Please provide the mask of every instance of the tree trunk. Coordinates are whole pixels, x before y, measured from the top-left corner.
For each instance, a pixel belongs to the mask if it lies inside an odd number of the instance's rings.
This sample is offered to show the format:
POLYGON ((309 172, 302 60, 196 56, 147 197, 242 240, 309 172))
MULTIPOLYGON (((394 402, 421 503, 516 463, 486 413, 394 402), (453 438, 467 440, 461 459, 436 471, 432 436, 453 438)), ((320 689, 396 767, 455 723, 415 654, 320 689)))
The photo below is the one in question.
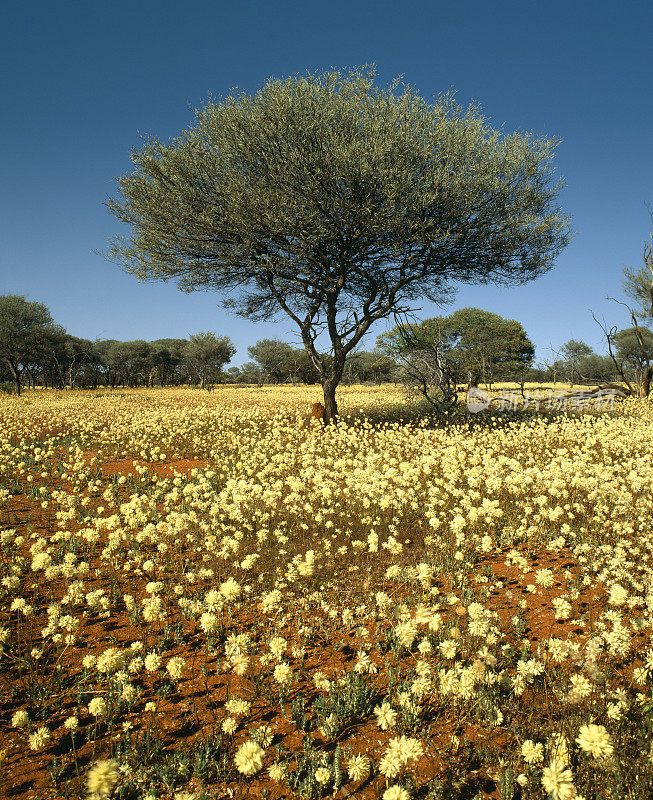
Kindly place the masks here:
POLYGON ((642 385, 642 396, 647 399, 650 394, 651 384, 653 377, 653 367, 649 366, 646 370, 643 380, 642 385))
POLYGON ((324 415, 324 420, 325 424, 329 424, 331 422, 335 423, 338 413, 337 404, 335 394, 338 383, 339 382, 330 376, 323 383, 324 406, 325 410, 324 415))
POLYGON ((336 389, 341 381, 344 370, 345 363, 344 359, 338 364, 334 359, 329 372, 322 380, 325 412, 324 413, 324 420, 325 424, 331 423, 335 424, 338 416, 338 410, 335 395, 336 389))
POLYGON ((10 371, 15 384, 16 393, 19 397, 21 392, 20 373, 17 367, 8 359, 4 359, 10 371))

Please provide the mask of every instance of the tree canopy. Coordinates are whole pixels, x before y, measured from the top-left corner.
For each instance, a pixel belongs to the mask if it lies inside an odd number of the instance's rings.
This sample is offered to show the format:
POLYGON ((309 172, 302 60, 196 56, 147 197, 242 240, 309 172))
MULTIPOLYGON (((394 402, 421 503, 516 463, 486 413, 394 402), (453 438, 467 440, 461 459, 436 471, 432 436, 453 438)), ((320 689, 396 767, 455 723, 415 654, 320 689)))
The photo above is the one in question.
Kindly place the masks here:
POLYGON ((17 394, 20 394, 21 386, 20 377, 25 368, 40 356, 46 345, 48 337, 54 335, 57 331, 49 310, 46 306, 40 303, 27 301, 23 295, 1 295, 0 300, 0 358, 8 368, 14 382, 17 394))
POLYGON ((235 353, 236 349, 230 339, 225 336, 218 337, 212 332, 205 331, 190 336, 189 341, 185 349, 184 354, 191 368, 199 377, 201 387, 206 388, 219 377, 225 364, 229 362, 235 353))
POLYGON ((635 300, 637 304, 635 312, 648 319, 653 319, 653 233, 649 241, 644 246, 642 256, 642 263, 638 268, 624 267, 624 273, 623 286, 625 294, 631 299, 635 300))
MULTIPOLYGON (((99 340, 94 342, 69 335, 62 326, 54 322, 47 307, 41 303, 28 301, 21 295, 0 295, 0 386, 4 391, 9 378, 19 396, 24 383, 28 386, 43 385, 61 389, 81 386, 97 388, 102 381, 106 386, 153 386, 157 380, 161 385, 189 383, 206 387, 223 376, 222 369, 235 353, 235 347, 228 337, 205 332, 191 336, 187 339, 163 339, 150 342, 141 340, 133 341, 99 340)), ((299 352, 306 359, 304 351, 299 352)))
POLYGON ((411 327, 410 336, 405 336, 405 327, 396 327, 379 337, 378 344, 389 355, 410 356, 411 352, 423 352, 436 346, 451 370, 455 382, 467 381, 470 386, 477 386, 480 380, 487 382, 514 377, 530 366, 534 356, 534 347, 520 323, 514 320, 507 320, 499 315, 476 308, 464 308, 456 311, 450 315, 431 318, 411 327))
POLYGON ((653 331, 640 325, 639 331, 633 327, 620 330, 614 334, 613 341, 616 346, 616 358, 635 371, 641 370, 653 360, 653 331))
POLYGON ((560 352, 564 367, 567 373, 567 380, 572 385, 576 379, 581 380, 582 376, 581 365, 587 357, 593 354, 592 348, 584 342, 572 338, 562 345, 560 352))
POLYGON ((194 124, 166 145, 153 138, 131 154, 135 170, 118 178, 119 196, 107 202, 111 213, 132 227, 131 239, 115 241, 110 255, 128 271, 145 280, 175 280, 182 290, 213 289, 225 293, 235 311, 257 321, 284 311, 297 326, 323 386, 327 420, 336 416, 335 390, 343 374, 346 358, 377 320, 412 309, 419 298, 445 302, 456 282, 513 284, 528 281, 547 271, 569 238, 569 223, 555 202, 561 185, 552 178, 552 160, 557 141, 518 133, 504 135, 489 126, 476 106, 462 109, 448 93, 429 103, 397 80, 384 90, 375 86, 373 67, 277 80, 271 79, 254 95, 238 94, 198 109, 194 124))
POLYGON ((293 382, 314 383, 319 377, 304 348, 298 349, 287 343, 279 340, 263 339, 248 348, 248 353, 260 366, 267 381, 275 383, 293 382))

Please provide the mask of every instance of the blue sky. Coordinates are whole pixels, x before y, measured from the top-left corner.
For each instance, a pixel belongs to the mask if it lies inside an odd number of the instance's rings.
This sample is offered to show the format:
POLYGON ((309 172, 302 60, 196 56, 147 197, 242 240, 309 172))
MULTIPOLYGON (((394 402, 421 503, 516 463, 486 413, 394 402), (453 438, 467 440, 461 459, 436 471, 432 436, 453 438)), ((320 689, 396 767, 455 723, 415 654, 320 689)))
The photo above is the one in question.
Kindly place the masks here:
MULTIPOLYGON (((601 336, 588 311, 625 326, 624 312, 604 298, 620 294, 623 265, 639 265, 651 222, 646 204, 653 205, 653 105, 651 98, 653 6, 643 0, 622 3, 579 0, 467 2, 361 0, 242 2, 143 0, 4 0, 0 14, 0 83, 4 121, 0 129, 0 293, 16 293, 44 303, 72 335, 88 338, 149 339, 186 336, 203 329, 230 336, 238 348, 235 365, 248 359, 246 348, 264 336, 296 340, 291 323, 253 324, 223 311, 218 294, 181 294, 173 284, 142 284, 93 251, 105 249, 108 236, 129 232, 107 212, 103 201, 115 192, 114 178, 130 170, 129 152, 148 133, 167 141, 192 122, 192 110, 209 97, 230 94, 233 87, 254 93, 267 78, 375 62, 382 85, 400 74, 426 98, 453 87, 461 104, 477 101, 494 127, 563 138, 556 157, 558 173, 567 181, 560 203, 572 216, 575 238, 548 275, 519 288, 461 287, 452 309, 472 305, 520 320, 536 345, 539 358, 573 336, 601 349, 601 336)), ((439 311, 425 303, 418 316, 431 316, 439 311)))

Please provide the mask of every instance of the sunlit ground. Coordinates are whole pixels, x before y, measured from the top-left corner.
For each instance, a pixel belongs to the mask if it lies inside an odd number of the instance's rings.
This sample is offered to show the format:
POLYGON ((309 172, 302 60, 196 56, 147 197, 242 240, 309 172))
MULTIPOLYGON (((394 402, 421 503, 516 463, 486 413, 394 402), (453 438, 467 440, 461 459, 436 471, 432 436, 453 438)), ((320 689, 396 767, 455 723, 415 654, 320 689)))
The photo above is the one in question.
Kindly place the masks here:
MULTIPOLYGON (((30 393, 0 399, 0 538, 2 556, 0 709, 3 785, 6 797, 221 798, 225 797, 498 798, 644 798, 650 796, 653 705, 651 700, 653 413, 641 400, 573 410, 480 411, 445 429, 435 424, 397 387, 386 385, 340 389, 341 422, 326 429, 308 419, 311 404, 321 399, 320 387, 217 387, 210 393, 192 389, 30 393)), ((494 397, 511 387, 493 386, 494 397)))

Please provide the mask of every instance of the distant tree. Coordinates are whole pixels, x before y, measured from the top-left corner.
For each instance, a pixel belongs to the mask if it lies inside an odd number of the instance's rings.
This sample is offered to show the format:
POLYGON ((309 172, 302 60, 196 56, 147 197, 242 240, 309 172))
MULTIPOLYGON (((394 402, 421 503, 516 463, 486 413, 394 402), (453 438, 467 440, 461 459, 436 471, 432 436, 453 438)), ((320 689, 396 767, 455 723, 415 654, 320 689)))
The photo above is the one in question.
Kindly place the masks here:
POLYGON ((5 362, 0 358, 0 391, 7 391, 7 384, 13 383, 13 378, 5 362))
POLYGON ((567 379, 570 384, 574 383, 575 379, 582 380, 582 378, 579 366, 582 360, 593 354, 592 348, 582 341, 571 339, 562 346, 560 351, 567 375, 567 379))
POLYGON ((247 362, 241 366, 240 370, 239 381, 246 384, 253 384, 262 385, 265 381, 265 374, 262 368, 256 362, 247 362))
POLYGON ((397 371, 397 363, 378 348, 371 352, 365 351, 357 351, 349 356, 345 372, 348 383, 357 382, 364 383, 368 382, 381 383, 393 380, 397 371))
POLYGON ((445 357, 449 369, 453 371, 456 382, 466 381, 469 387, 477 386, 481 380, 490 384, 496 380, 513 378, 531 365, 534 355, 534 347, 520 323, 514 320, 507 320, 496 314, 474 308, 461 309, 446 317, 435 317, 411 327, 411 336, 406 341, 405 328, 397 327, 379 337, 377 345, 390 356, 404 356, 419 350, 423 358, 429 342, 438 347, 439 358, 445 357))
MULTIPOLYGON (((184 351, 187 345, 187 340, 183 339, 161 339, 151 342, 152 350, 151 362, 153 370, 158 374, 159 382, 162 387, 169 383, 180 383, 182 376, 180 372, 180 367, 183 361, 184 355, 184 351)), ((150 378, 150 384, 154 379, 153 373, 150 378)))
POLYGON ((96 340, 94 343, 94 348, 99 360, 99 371, 104 379, 106 387, 115 386, 117 378, 117 370, 120 366, 114 357, 115 350, 115 346, 119 344, 116 340, 109 339, 105 340, 96 340))
POLYGON ((99 358, 93 343, 88 340, 72 336, 66 333, 62 329, 50 338, 46 360, 52 364, 52 385, 61 388, 67 387, 71 389, 76 385, 78 377, 85 370, 94 371, 99 363, 99 358))
POLYGON ((520 379, 520 383, 522 379, 526 383, 545 383, 550 376, 549 370, 544 363, 539 363, 526 369, 520 379))
POLYGON ((541 361, 540 367, 547 372, 547 377, 552 378, 554 388, 555 386, 559 375, 563 374, 565 365, 561 353, 561 348, 554 348, 551 344, 546 349, 548 353, 541 361))
POLYGON ((449 359, 442 337, 434 334, 434 330, 424 325, 399 324, 393 330, 378 339, 380 349, 390 355, 394 361, 400 365, 401 379, 409 391, 420 396, 427 401, 438 416, 445 422, 450 420, 458 405, 457 376, 456 368, 449 359))
POLYGON ((53 323, 46 328, 38 338, 38 341, 32 352, 30 363, 26 365, 23 373, 24 377, 22 383, 26 381, 28 386, 35 386, 39 376, 46 387, 49 383, 54 388, 64 388, 65 382, 65 373, 68 363, 68 339, 74 337, 69 337, 63 326, 53 323))
POLYGON ((312 362, 309 353, 303 348, 292 348, 291 360, 292 364, 290 378, 293 385, 296 383, 314 384, 320 382, 320 376, 312 362))
POLYGON ((647 328, 641 325, 637 315, 631 307, 620 301, 615 301, 628 309, 633 324, 631 328, 620 330, 615 326, 610 327, 603 321, 598 320, 594 313, 592 316, 603 332, 611 359, 617 374, 626 387, 623 391, 627 394, 648 399, 653 383, 653 333, 647 328), (637 385, 633 386, 632 381, 637 385))
POLYGON ((142 340, 116 342, 110 350, 110 355, 117 375, 123 386, 136 387, 140 382, 147 383, 153 349, 149 342, 142 340))
POLYGON ((291 345, 280 340, 263 339, 248 348, 248 354, 256 361, 263 371, 267 380, 272 383, 282 383, 288 381, 294 373, 294 366, 293 349, 291 345))
POLYGON ((21 376, 26 369, 43 358, 47 337, 54 332, 54 323, 48 308, 41 303, 27 301, 23 295, 1 295, 0 300, 0 358, 10 372, 18 396, 21 391, 21 376))
POLYGON ((641 266, 637 269, 625 267, 623 285, 626 296, 637 303, 633 306, 612 297, 608 298, 627 310, 633 327, 621 330, 600 320, 592 313, 593 318, 603 332, 611 361, 617 374, 626 387, 625 392, 632 395, 648 398, 653 384, 653 355, 651 349, 651 331, 642 324, 642 320, 653 320, 653 232, 648 242, 644 246, 641 266), (634 387, 630 381, 636 382, 634 387))
POLYGON ((286 382, 299 383, 315 383, 319 377, 308 355, 304 349, 293 348, 290 344, 279 340, 264 339, 249 347, 247 352, 260 366, 265 376, 265 380, 272 383, 282 383, 286 382))
POLYGON ((450 299, 454 283, 521 284, 546 272, 569 239, 569 225, 556 203, 560 184, 552 179, 552 157, 558 142, 517 133, 505 136, 491 128, 475 106, 464 110, 447 94, 430 104, 397 80, 385 90, 374 86, 374 68, 268 81, 256 95, 231 97, 198 111, 195 124, 166 145, 151 139, 131 157, 136 168, 118 179, 120 198, 108 201, 109 211, 133 228, 130 242, 116 241, 110 256, 141 280, 176 280, 183 291, 210 289, 233 295, 228 304, 249 319, 262 320, 284 312, 295 322, 323 386, 326 422, 337 417, 335 393, 350 354, 376 321, 410 310, 424 298, 439 302, 450 299), (320 349, 321 334, 330 342, 326 352, 320 349))
POLYGON ((593 353, 581 359, 578 364, 578 370, 581 381, 590 381, 602 383, 606 383, 615 380, 616 376, 615 368, 613 363, 609 356, 593 353))
POLYGON ((653 362, 653 331, 640 325, 639 331, 633 327, 617 331, 614 335, 613 340, 616 347, 615 355, 638 384, 643 384, 653 362))
POLYGON ((645 319, 653 319, 653 232, 648 242, 644 244, 642 256, 642 263, 639 268, 624 267, 624 273, 623 286, 626 296, 636 301, 635 313, 645 319))
POLYGON ((217 337, 214 333, 203 331, 190 337, 184 351, 184 358, 191 372, 198 378, 201 388, 208 388, 219 379, 223 368, 231 359, 235 353, 236 349, 230 339, 225 336, 217 337))
POLYGON ((581 383, 590 382, 605 383, 614 380, 616 376, 614 363, 609 355, 600 355, 594 352, 590 346, 581 341, 571 339, 556 350, 550 348, 553 357, 542 363, 542 370, 549 374, 542 375, 541 381, 552 375, 555 384, 557 376, 564 375, 570 383, 581 383))

